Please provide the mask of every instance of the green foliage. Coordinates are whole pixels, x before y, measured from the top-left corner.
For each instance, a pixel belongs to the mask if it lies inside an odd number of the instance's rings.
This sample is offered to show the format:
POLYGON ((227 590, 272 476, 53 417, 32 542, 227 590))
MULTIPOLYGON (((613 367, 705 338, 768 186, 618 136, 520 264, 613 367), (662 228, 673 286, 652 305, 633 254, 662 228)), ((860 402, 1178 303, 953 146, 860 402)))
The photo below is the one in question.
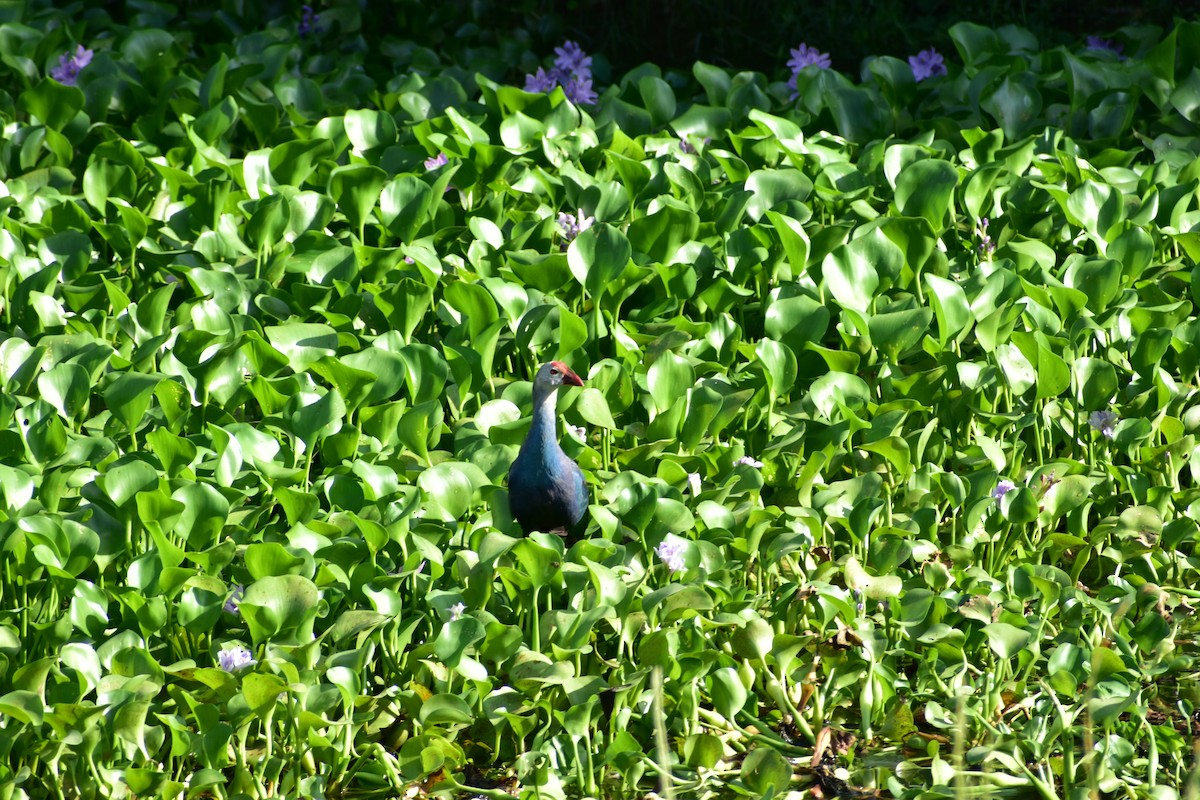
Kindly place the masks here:
POLYGON ((947 76, 917 83, 905 63, 884 56, 865 64, 861 79, 809 68, 792 88, 767 76, 698 63, 687 77, 645 65, 603 87, 594 107, 511 87, 515 53, 466 51, 455 65, 408 41, 368 50, 354 7, 325 8, 304 38, 291 19, 220 13, 175 31, 159 6, 135 3, 127 21, 14 6, 0 12, 7 93, 0 92, 0 289, 0 783, 14 796, 392 797, 413 793, 635 798, 669 783, 678 797, 775 796, 836 780, 902 797, 998 791, 1046 796, 1181 791, 1189 778, 1194 687, 1197 485, 1200 142, 1194 137, 1197 24, 1121 30, 1129 58, 1061 46, 1042 50, 1026 31, 961 23, 948 32, 958 55, 947 76), (583 539, 516 535, 503 479, 526 429, 532 371, 549 358, 564 358, 587 382, 560 397, 566 451, 584 467, 594 499, 583 539), (70 88, 42 75, 82 36, 97 52, 70 88))

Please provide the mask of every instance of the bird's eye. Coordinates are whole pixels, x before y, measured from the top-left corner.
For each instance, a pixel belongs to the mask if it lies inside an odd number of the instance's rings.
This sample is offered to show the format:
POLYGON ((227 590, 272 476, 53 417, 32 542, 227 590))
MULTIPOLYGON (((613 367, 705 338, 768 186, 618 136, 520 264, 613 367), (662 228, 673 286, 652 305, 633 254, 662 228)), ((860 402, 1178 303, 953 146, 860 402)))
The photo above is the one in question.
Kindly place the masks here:
POLYGON ((559 374, 559 370, 556 368, 551 368, 550 373, 554 375, 555 375, 559 374))

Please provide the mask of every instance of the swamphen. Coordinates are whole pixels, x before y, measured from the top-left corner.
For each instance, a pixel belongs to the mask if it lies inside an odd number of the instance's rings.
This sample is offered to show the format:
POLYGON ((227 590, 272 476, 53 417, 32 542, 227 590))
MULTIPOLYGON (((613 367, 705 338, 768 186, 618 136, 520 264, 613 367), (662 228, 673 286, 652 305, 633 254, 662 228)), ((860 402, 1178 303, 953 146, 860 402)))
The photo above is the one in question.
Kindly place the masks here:
POLYGON ((571 531, 581 520, 588 504, 588 493, 584 476, 578 465, 565 454, 558 443, 556 420, 556 390, 561 385, 583 386, 580 377, 561 361, 545 363, 539 370, 533 383, 533 411, 531 427, 510 469, 508 482, 510 509, 525 534, 535 531, 571 531))

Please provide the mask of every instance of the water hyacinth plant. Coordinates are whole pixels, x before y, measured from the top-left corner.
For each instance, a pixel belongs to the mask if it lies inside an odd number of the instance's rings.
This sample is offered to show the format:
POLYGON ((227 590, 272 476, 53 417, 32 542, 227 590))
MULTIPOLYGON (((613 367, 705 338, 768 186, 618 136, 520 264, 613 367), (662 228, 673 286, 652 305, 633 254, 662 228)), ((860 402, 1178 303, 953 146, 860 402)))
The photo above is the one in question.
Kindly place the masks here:
POLYGON ((565 251, 570 243, 576 239, 580 233, 591 228, 595 221, 593 217, 588 216, 581 210, 577 210, 574 215, 569 212, 560 212, 557 217, 558 226, 561 232, 562 241, 560 247, 565 251))
POLYGON ((249 650, 240 645, 221 649, 218 653, 218 664, 221 669, 227 672, 238 672, 256 663, 249 650))
POLYGON ((664 540, 656 549, 656 553, 662 562, 670 572, 677 572, 685 570, 686 566, 684 558, 685 554, 685 547, 682 542, 675 540, 664 540))
POLYGON ((85 67, 91 63, 94 54, 92 50, 86 48, 82 45, 78 45, 73 53, 63 53, 59 58, 59 63, 49 71, 50 77, 62 84, 68 86, 75 86, 80 72, 85 67))
POLYGON ((934 49, 930 48, 920 51, 917 55, 908 57, 909 65, 913 72, 914 78, 918 83, 930 78, 947 74, 947 69, 943 56, 934 49))
POLYGON ((1091 51, 1098 51, 1111 53, 1115 55, 1120 59, 1125 58, 1122 54, 1124 48, 1122 44, 1096 35, 1088 35, 1085 40, 1085 49, 1091 51))
POLYGON ((1200 495, 1200 200, 1195 21, 1113 30, 1127 58, 1011 28, 953 24, 943 79, 885 54, 847 75, 807 44, 770 75, 725 63, 643 64, 579 99, 594 62, 578 45, 563 44, 523 92, 530 30, 508 38, 473 22, 427 30, 414 3, 392 9, 411 28, 398 37, 354 3, 278 11, 230 3, 209 14, 143 3, 112 14, 42 2, 0 24, 7 101, 0 183, 0 794, 17 798, 490 798, 791 797, 1187 797, 1195 785, 1200 495), (583 528, 569 536, 519 526, 510 466, 532 427, 532 374, 555 361, 587 378, 558 393, 546 437, 582 472, 583 528))
POLYGON ((800 75, 803 70, 810 67, 821 69, 829 69, 832 63, 829 54, 820 51, 816 48, 802 42, 798 48, 791 49, 791 56, 787 63, 790 75, 787 85, 792 90, 794 99, 797 92, 797 82, 800 75))
POLYGON ((548 92, 561 85, 567 97, 574 103, 590 105, 596 103, 597 97, 592 85, 592 58, 584 53, 576 42, 568 40, 561 46, 555 48, 555 60, 553 68, 548 71, 542 66, 534 73, 526 76, 524 91, 541 93, 548 92))
POLYGON ((233 614, 238 614, 240 601, 244 598, 245 590, 245 586, 240 585, 235 585, 229 596, 224 603, 223 609, 226 613, 233 614))
POLYGON ((1115 426, 1119 419, 1117 414, 1109 410, 1098 410, 1090 413, 1088 417, 1088 421, 1091 427, 1101 433, 1105 438, 1112 439, 1115 435, 1115 426))

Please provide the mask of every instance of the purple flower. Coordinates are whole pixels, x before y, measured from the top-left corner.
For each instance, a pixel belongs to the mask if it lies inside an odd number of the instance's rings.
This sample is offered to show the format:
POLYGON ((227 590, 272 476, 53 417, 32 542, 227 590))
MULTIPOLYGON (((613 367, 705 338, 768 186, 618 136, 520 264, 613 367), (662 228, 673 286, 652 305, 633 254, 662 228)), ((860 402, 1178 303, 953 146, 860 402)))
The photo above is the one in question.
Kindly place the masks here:
POLYGON ((424 161, 424 166, 427 171, 433 170, 448 163, 448 156, 444 153, 439 153, 437 156, 429 158, 424 161))
POLYGON ((1101 37, 1092 35, 1085 38, 1086 50, 1105 51, 1112 52, 1122 59, 1123 45, 1101 37))
POLYGON ((661 561, 664 563, 671 572, 677 572, 686 569, 686 564, 684 558, 685 547, 680 541, 664 540, 656 549, 656 553, 661 561))
POLYGON ((945 65, 943 56, 934 49, 930 48, 919 52, 916 56, 909 56, 908 62, 914 74, 914 79, 919 82, 934 76, 947 75, 947 69, 945 65))
POLYGON ((298 24, 297 30, 298 34, 301 38, 305 37, 311 33, 318 33, 322 31, 316 24, 316 16, 311 6, 307 5, 302 5, 302 16, 301 20, 298 24))
POLYGON ((1117 414, 1111 411, 1106 410, 1102 411, 1093 411, 1089 416, 1088 421, 1092 428, 1099 430, 1104 437, 1110 439, 1114 438, 1115 434, 1115 425, 1119 418, 1117 414))
POLYGON ((1002 499, 1007 493, 1015 489, 1016 485, 1013 481, 1005 479, 999 481, 991 493, 991 498, 998 500, 1002 499))
POLYGON ((50 70, 50 77, 64 85, 75 86, 80 71, 90 63, 94 54, 92 50, 85 48, 79 44, 73 54, 64 53, 60 57, 58 66, 50 70))
POLYGON ((578 74, 591 77, 591 70, 592 58, 586 55, 576 42, 567 39, 561 46, 554 49, 556 57, 555 66, 560 70, 570 75, 578 74))
POLYGON ((229 597, 225 602, 223 608, 226 613, 235 614, 239 614, 239 605, 244 596, 245 590, 244 586, 236 583, 229 597))
POLYGON ((451 621, 456 621, 462 618, 467 608, 465 604, 460 601, 449 607, 448 612, 449 610, 451 621))
POLYGON ((594 104, 597 100, 597 95, 592 86, 592 78, 574 74, 564 86, 564 90, 569 100, 576 104, 594 104))
POLYGON ((975 229, 975 234, 980 240, 978 246, 979 252, 986 257, 990 257, 997 247, 987 232, 991 221, 986 217, 980 220, 975 229))
POLYGON ((831 65, 829 54, 821 52, 813 47, 809 47, 806 43, 801 43, 799 48, 791 49, 792 58, 786 64, 791 70, 791 76, 787 85, 795 92, 797 88, 797 80, 800 72, 807 67, 813 66, 823 69, 828 69, 831 65))
POLYGON ((557 219, 558 224, 563 232, 563 249, 583 231, 591 227, 595 221, 593 217, 586 216, 581 209, 574 215, 568 212, 560 212, 557 219))
POLYGON ((586 427, 567 424, 565 426, 566 430, 578 439, 586 441, 587 431, 586 427))
POLYGON ((742 456, 734 462, 734 466, 741 465, 746 465, 756 469, 759 469, 763 467, 763 463, 749 456, 742 456))
POLYGON ((547 73, 544 68, 539 67, 536 73, 527 75, 524 90, 533 93, 544 93, 552 91, 558 83, 557 79, 554 75, 547 73))
POLYGON ((801 42, 799 48, 791 49, 791 58, 786 65, 795 73, 808 66, 816 66, 823 69, 828 69, 831 65, 830 54, 821 52, 816 48, 801 42))
POLYGON ((234 647, 221 650, 218 654, 218 664, 221 669, 227 672, 235 672, 256 663, 249 650, 241 646, 234 646, 234 647))
POLYGON ((566 95, 575 104, 592 104, 596 102, 597 95, 592 86, 591 59, 574 41, 566 41, 563 45, 555 49, 556 57, 554 67, 548 71, 540 66, 536 73, 526 75, 525 91, 533 93, 544 93, 552 91, 556 86, 562 86, 566 95))

